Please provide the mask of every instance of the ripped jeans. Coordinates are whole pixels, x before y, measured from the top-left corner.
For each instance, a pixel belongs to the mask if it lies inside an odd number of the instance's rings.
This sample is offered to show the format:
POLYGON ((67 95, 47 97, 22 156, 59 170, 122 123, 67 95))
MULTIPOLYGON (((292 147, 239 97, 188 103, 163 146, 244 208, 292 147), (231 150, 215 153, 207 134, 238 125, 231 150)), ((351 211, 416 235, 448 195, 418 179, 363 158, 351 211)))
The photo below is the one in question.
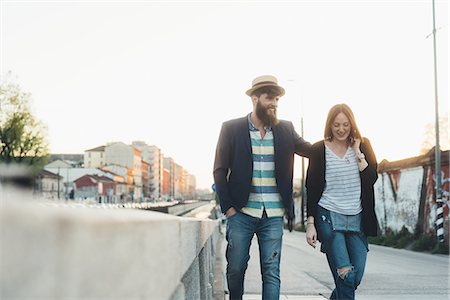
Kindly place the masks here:
POLYGON ((270 300, 275 299, 279 299, 280 293, 280 263, 283 229, 283 217, 272 217, 268 218, 265 214, 262 218, 256 218, 238 211, 236 214, 227 219, 227 223, 226 238, 228 243, 226 251, 227 265, 227 277, 228 287, 230 294, 230 300, 242 299, 244 291, 244 277, 250 256, 249 253, 251 242, 254 235, 256 233, 258 240, 260 256, 260 262, 262 278, 262 299, 270 300))
MULTIPOLYGON (((333 225, 332 218, 328 210, 318 205, 317 208, 316 222, 318 237, 321 242, 321 251, 326 254, 327 260, 335 282, 335 288, 332 292, 330 299, 347 300, 351 300, 355 299, 355 291, 361 282, 364 272, 368 249, 368 243, 365 235, 358 225, 360 231, 351 231, 341 230, 337 230, 333 225)), ((346 216, 340 215, 340 224, 346 216)))

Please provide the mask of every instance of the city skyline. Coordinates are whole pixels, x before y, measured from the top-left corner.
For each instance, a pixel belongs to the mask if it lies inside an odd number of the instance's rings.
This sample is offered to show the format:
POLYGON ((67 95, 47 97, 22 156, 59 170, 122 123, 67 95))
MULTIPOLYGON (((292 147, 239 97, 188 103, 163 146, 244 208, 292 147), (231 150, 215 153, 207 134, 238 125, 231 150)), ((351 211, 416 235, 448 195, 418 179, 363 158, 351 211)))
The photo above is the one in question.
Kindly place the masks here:
MULTIPOLYGON (((197 188, 210 188, 213 182, 212 173, 215 147, 222 122, 246 115, 252 108, 250 99, 244 94, 254 77, 264 74, 274 74, 287 92, 278 105, 279 117, 293 122, 298 132, 303 117, 304 138, 312 143, 322 138, 326 115, 333 104, 344 102, 351 105, 362 133, 370 139, 379 161, 386 159, 391 161, 419 155, 427 125, 435 122, 432 38, 428 37, 432 31, 431 1, 314 1, 231 1, 202 2, 198 1, 96 1, 63 1, 58 2, 46 1, 1 1, 1 77, 10 70, 22 89, 32 94, 34 115, 48 126, 50 153, 80 153, 106 143, 120 141, 130 145, 132 141, 142 141, 160 148, 164 155, 172 157, 197 177, 197 188)), ((441 117, 448 116, 448 1, 436 1, 439 109, 441 117)), ((300 169, 297 165, 294 176, 298 178, 300 169)), ((447 137, 441 135, 441 147, 447 137)))

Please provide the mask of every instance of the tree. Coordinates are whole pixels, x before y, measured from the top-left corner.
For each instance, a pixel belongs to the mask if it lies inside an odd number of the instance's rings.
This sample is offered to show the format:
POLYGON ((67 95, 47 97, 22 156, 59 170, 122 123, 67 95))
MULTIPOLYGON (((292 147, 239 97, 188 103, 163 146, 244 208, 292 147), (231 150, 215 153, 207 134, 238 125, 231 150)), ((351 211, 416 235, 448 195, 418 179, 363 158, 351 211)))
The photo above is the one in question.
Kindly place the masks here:
POLYGON ((48 162, 48 145, 46 141, 46 126, 34 117, 30 110, 31 94, 23 92, 19 85, 11 80, 11 72, 0 82, 0 163, 17 163, 22 165, 29 166, 36 170, 41 168, 48 162))
MULTIPOLYGON (((448 116, 441 116, 439 119, 439 142, 441 150, 446 150, 450 149, 449 130, 449 120, 448 116)), ((424 140, 422 144, 421 154, 425 154, 432 148, 436 145, 435 123, 428 123, 425 127, 425 131, 424 140)))

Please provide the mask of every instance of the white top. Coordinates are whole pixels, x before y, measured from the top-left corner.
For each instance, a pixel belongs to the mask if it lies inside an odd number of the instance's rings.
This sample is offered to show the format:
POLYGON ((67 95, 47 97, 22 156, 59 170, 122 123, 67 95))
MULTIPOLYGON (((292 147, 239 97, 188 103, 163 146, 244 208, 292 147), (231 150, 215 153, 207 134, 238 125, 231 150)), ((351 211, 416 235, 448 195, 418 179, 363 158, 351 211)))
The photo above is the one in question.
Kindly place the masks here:
POLYGON ((321 198, 318 204, 324 208, 331 211, 346 215, 356 215, 362 211, 361 200, 361 187, 360 174, 357 162, 357 158, 355 153, 352 148, 348 148, 343 158, 338 157, 329 147, 325 145, 325 158, 326 162, 325 167, 325 187, 321 198))

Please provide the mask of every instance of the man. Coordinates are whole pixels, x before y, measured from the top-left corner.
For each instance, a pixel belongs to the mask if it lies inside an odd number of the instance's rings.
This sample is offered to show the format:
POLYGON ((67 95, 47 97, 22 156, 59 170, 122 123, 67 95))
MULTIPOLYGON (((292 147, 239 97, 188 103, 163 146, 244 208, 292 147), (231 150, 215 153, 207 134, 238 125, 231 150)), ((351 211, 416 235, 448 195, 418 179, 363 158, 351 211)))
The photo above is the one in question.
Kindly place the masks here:
POLYGON ((283 230, 283 216, 287 217, 290 232, 294 221, 294 206, 292 196, 294 153, 308 157, 311 145, 300 137, 295 131, 291 122, 276 119, 279 98, 285 94, 285 90, 280 86, 274 76, 267 75, 254 78, 251 88, 245 93, 252 98, 253 111, 245 117, 223 123, 216 150, 214 166, 214 179, 222 211, 227 217, 226 239, 228 243, 226 253, 227 263, 227 277, 230 300, 241 299, 244 292, 244 277, 247 266, 251 241, 255 233, 258 239, 263 287, 263 299, 279 299, 280 291, 280 259, 283 230))

